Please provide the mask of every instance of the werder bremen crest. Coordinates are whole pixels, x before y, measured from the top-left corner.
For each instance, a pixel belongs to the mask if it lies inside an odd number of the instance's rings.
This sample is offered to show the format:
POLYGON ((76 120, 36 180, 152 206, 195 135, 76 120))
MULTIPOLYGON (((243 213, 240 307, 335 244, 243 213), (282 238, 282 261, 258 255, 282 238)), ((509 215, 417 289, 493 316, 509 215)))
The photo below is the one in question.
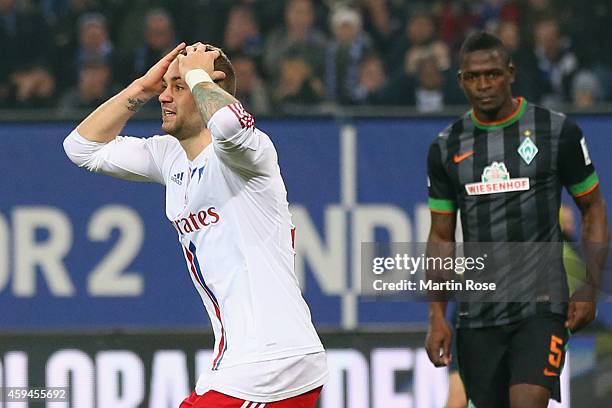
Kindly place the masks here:
POLYGON ((504 163, 494 162, 489 166, 485 167, 481 176, 481 179, 483 183, 508 180, 510 179, 510 175, 504 163))
POLYGON ((538 152, 538 148, 529 137, 526 137, 518 148, 518 152, 521 157, 525 162, 528 166, 533 160, 538 152))

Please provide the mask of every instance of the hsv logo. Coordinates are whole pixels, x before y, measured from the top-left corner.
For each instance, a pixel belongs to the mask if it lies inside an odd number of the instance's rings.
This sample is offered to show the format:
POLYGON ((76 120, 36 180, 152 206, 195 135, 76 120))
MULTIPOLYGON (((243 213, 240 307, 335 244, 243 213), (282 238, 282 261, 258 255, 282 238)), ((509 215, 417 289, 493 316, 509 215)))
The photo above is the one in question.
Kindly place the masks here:
POLYGON ((176 174, 172 176, 171 175, 171 180, 178 184, 178 185, 182 185, 183 175, 184 177, 184 172, 181 172, 176 174))
POLYGON ((176 230, 182 235, 196 231, 214 224, 218 223, 220 219, 219 215, 216 211, 215 207, 209 207, 209 208, 201 210, 196 213, 190 213, 188 217, 176 219, 172 223, 176 230))
POLYGON ((472 150, 461 154, 455 154, 453 157, 453 161, 456 165, 457 164, 466 159, 474 154, 474 151, 472 150))

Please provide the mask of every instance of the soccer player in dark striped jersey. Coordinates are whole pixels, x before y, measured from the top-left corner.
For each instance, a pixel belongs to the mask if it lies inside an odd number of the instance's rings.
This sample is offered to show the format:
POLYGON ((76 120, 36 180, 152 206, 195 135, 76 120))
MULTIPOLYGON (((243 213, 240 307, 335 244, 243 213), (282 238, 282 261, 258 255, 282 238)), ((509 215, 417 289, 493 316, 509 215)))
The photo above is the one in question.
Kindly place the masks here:
MULTIPOLYGON (((591 266, 584 286, 567 299, 567 283, 561 260, 549 263, 548 270, 560 265, 555 275, 534 268, 527 273, 537 281, 543 273, 548 275, 547 290, 561 302, 538 297, 521 302, 460 302, 457 323, 457 357, 450 354, 452 335, 445 317, 446 302, 438 298, 430 302, 430 321, 426 344, 429 357, 436 366, 447 366, 453 357, 457 358, 471 407, 484 408, 546 408, 550 397, 560 401, 559 376, 562 370, 568 334, 582 328, 594 319, 596 308, 596 286, 606 258, 609 233, 605 204, 598 187, 599 182, 580 128, 563 115, 533 104, 512 94, 511 85, 514 80, 514 67, 507 51, 497 37, 480 31, 467 38, 460 51, 459 82, 472 108, 433 140, 428 157, 429 204, 432 222, 428 243, 430 253, 452 251, 458 211, 460 211, 464 242, 469 243, 554 243, 562 240, 558 216, 563 185, 571 194, 582 215, 582 239, 585 244, 600 245, 599 250, 587 250, 587 264, 591 266)), ((495 264, 495 274, 506 274, 511 281, 514 269, 495 264)))

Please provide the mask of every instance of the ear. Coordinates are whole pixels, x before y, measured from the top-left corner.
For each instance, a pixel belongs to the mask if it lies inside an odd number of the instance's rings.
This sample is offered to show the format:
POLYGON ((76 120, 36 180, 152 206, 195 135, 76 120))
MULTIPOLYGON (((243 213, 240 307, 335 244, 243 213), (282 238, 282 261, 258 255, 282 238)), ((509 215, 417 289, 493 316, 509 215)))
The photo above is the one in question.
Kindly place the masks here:
POLYGON ((460 69, 457 73, 457 82, 460 88, 463 89, 464 89, 461 77, 461 75, 462 73, 460 69))
POLYGON ((508 71, 510 74, 510 83, 514 83, 515 79, 515 68, 512 62, 510 62, 508 66, 508 71))

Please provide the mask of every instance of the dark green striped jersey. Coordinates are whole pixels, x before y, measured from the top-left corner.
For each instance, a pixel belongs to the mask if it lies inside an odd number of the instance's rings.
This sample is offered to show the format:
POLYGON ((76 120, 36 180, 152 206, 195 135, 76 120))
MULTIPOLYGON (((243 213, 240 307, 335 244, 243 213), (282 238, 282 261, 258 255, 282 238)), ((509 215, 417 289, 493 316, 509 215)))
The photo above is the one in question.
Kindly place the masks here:
MULTIPOLYGON (((464 243, 535 243, 562 242, 559 218, 562 186, 566 187, 573 196, 586 195, 598 186, 598 179, 589 156, 585 140, 579 127, 559 113, 532 104, 518 97, 518 107, 508 118, 495 122, 482 122, 470 111, 439 134, 430 147, 428 158, 429 207, 432 212, 451 213, 459 210, 464 243)), ((459 327, 477 327, 506 324, 519 320, 544 309, 565 315, 566 305, 561 302, 531 302, 508 302, 500 304, 471 302, 459 305, 459 327)), ((549 290, 554 292, 552 298, 558 299, 567 293, 567 282, 559 252, 558 262, 550 265, 554 271, 529 270, 534 279, 546 279, 549 290), (546 276, 538 277, 539 272, 546 276)), ((502 275, 511 275, 517 265, 500 265, 497 272, 502 275)), ((520 265, 527 271, 530 259, 526 254, 520 265)), ((532 265, 537 265, 536 254, 531 254, 532 265)))

